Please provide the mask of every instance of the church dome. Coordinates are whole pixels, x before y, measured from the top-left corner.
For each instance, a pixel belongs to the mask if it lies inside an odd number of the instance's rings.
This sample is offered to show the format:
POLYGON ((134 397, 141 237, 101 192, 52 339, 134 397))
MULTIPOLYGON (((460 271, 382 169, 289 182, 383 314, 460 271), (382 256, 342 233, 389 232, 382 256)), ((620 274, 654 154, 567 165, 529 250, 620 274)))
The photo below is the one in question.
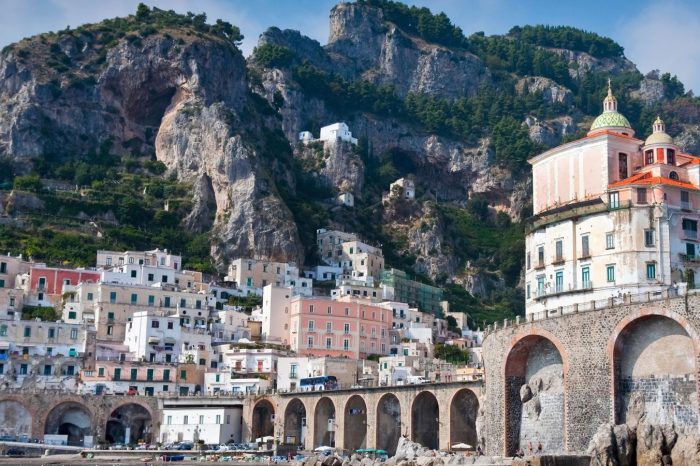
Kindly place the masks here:
POLYGON ((657 118, 653 124, 653 133, 645 140, 645 145, 660 144, 674 144, 673 138, 665 132, 665 126, 663 120, 657 116, 657 118))
POLYGON ((612 92, 610 79, 608 82, 608 92, 603 102, 603 113, 596 118, 591 126, 589 133, 605 129, 622 132, 631 136, 634 135, 634 131, 626 117, 617 111, 617 101, 612 92))

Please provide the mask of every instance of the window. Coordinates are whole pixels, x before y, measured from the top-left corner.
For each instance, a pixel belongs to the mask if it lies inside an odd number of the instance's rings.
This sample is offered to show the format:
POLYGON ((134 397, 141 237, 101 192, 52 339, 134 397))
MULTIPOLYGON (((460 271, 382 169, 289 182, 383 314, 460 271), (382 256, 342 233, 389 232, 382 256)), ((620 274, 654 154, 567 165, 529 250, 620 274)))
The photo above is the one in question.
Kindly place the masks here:
POLYGON ((349 334, 350 332, 350 327, 349 323, 345 323, 344 326, 344 332, 345 334, 349 334))
POLYGON ((130 274, 131 278, 136 278, 137 276, 137 271, 135 270, 131 270, 130 274))
POLYGON ((163 380, 165 381, 169 381, 170 377, 170 370, 168 369, 164 369, 163 372, 163 380))
POLYGON ((637 191, 637 203, 640 204, 646 204, 648 203, 647 196, 647 189, 645 188, 637 188, 636 193, 637 191))
POLYGON ((558 239, 555 243, 555 262, 559 262, 563 261, 563 241, 558 239))
POLYGON ((537 296, 541 296, 545 294, 545 275, 541 275, 537 277, 537 296))
POLYGON ((45 376, 49 376, 52 375, 52 365, 44 365, 43 371, 43 375, 45 376))
POLYGON ((582 273, 581 277, 582 279, 582 288, 585 289, 589 289, 593 286, 592 285, 590 278, 590 267, 586 266, 587 267, 582 267, 581 271, 582 273))
POLYGON ((648 165, 652 164, 654 163, 654 159, 653 150, 647 150, 645 153, 645 164, 648 165))
POLYGON ((589 235, 585 235, 581 237, 581 258, 589 258, 590 256, 589 243, 589 235))
POLYGON ((542 267, 544 264, 544 246, 538 246, 538 266, 542 267))
POLYGON ((9 306, 11 307, 15 307, 15 297, 10 297, 9 300, 9 306))
POLYGON ((111 325, 107 326, 107 335, 113 335, 113 327, 114 326, 111 325))
POLYGON ((349 308, 346 307, 344 310, 344 315, 347 316, 349 315, 349 308))
POLYGON ((622 180, 628 177, 628 159, 627 154, 621 153, 618 156, 618 163, 619 179, 622 180))
POLYGON ((136 381, 137 379, 138 373, 138 369, 132 368, 130 371, 130 380, 132 381, 136 381))
POLYGON ((113 380, 117 381, 121 380, 121 368, 116 368, 115 367, 114 372, 113 380))
POLYGON ((183 418, 183 424, 186 425, 188 424, 188 415, 184 415, 183 418))
POLYGON ((78 331, 76 328, 72 328, 70 333, 70 337, 72 340, 76 340, 78 336, 78 331))
POLYGON ((168 278, 167 275, 162 275, 161 280, 162 283, 166 283, 168 282, 168 278))
POLYGON ((647 229, 645 230, 644 231, 644 238, 645 246, 648 247, 653 247, 655 244, 655 238, 654 229, 647 229))
POLYGON ((31 337, 31 327, 27 326, 24 329, 24 338, 31 337))
POLYGON ((309 312, 312 313, 314 312, 314 305, 309 305, 309 312))
POLYGON ((100 367, 99 369, 98 367, 98 377, 104 377, 105 373, 105 369, 104 367, 100 367))
POLYGON ((531 295, 531 286, 529 282, 526 287, 526 293, 527 299, 530 299, 531 295))
POLYGON ((26 364, 21 364, 20 367, 19 374, 22 375, 27 375, 28 373, 28 365, 26 364))
POLYGON ((647 279, 651 280, 656 278, 656 264, 653 262, 651 262, 646 264, 646 275, 647 279))
POLYGON ((171 298, 169 296, 165 296, 167 297, 164 297, 164 307, 169 308, 171 307, 171 298))
POLYGON ((343 342, 343 349, 346 351, 350 350, 349 349, 349 341, 348 339, 344 339, 343 342))
POLYGON ((169 329, 173 329, 174 327, 174 323, 172 321, 168 321, 170 322, 167 322, 167 328, 169 329))
POLYGON ((614 282, 615 280, 615 269, 614 265, 608 265, 607 267, 606 265, 606 270, 607 282, 614 282))
POLYGON ((330 338, 326 338, 326 349, 331 349, 332 345, 332 339, 330 338))
POLYGON ((154 275, 153 273, 149 273, 147 276, 147 281, 152 282, 154 281, 154 275))
POLYGON ((7 336, 7 325, 3 325, 5 324, 1 325, 0 326, 0 336, 7 336))
POLYGON ((690 209, 689 192, 687 191, 680 191, 681 204, 681 208, 686 210, 690 209))
POLYGON ((167 425, 171 425, 172 423, 172 415, 168 415, 167 418, 166 423, 167 425))
POLYGON ((159 321, 157 320, 153 320, 151 324, 151 328, 159 328, 159 321))
POLYGON ((332 314, 332 310, 331 306, 328 306, 327 309, 327 314, 332 314))
POLYGON ((620 207, 619 194, 618 192, 613 192, 609 193, 609 208, 612 209, 616 209, 620 207))
POLYGON ((564 291, 563 278, 563 271, 557 271, 555 275, 555 292, 560 293, 564 291))
POLYGON ((180 371, 180 378, 181 380, 185 380, 187 377, 187 371, 183 369, 183 370, 180 371))
POLYGON ((331 333, 332 331, 332 324, 331 322, 327 322, 326 325, 326 331, 327 333, 331 333))
POLYGON ((113 291, 109 293, 111 294, 110 295, 109 300, 112 304, 116 303, 117 293, 113 291))
POLYGON ((313 337, 308 337, 307 342, 307 347, 309 348, 313 348, 313 342, 314 344, 313 337))
POLYGON ((76 311, 69 311, 68 314, 68 319, 75 319, 77 318, 77 314, 76 311))
POLYGON ((136 305, 138 300, 138 296, 136 293, 132 293, 130 299, 130 301, 132 305, 136 305))
POLYGON ((679 177, 677 173, 678 172, 672 171, 669 174, 669 178, 672 180, 679 180, 679 177))
POLYGON ((697 239, 697 228, 698 222, 695 220, 683 218, 682 221, 682 226, 685 238, 693 239, 697 239))
POLYGON ((608 233, 606 233, 606 249, 613 249, 615 248, 614 237, 614 233, 610 232, 608 233))
POLYGON ((531 267, 531 256, 529 250, 526 255, 526 267, 528 271, 531 267))
POLYGON ((48 329, 48 338, 51 339, 55 338, 56 335, 55 328, 52 327, 48 329))
POLYGON ((109 312, 108 311, 107 316, 108 321, 110 321, 114 320, 114 312, 109 312))
POLYGON ((309 332, 313 332, 315 329, 315 322, 313 320, 309 320, 311 321, 308 321, 308 330, 309 332))
POLYGON ((7 263, 5 262, 0 262, 0 273, 4 274, 7 273, 7 263))
POLYGON ((215 423, 217 424, 221 424, 221 415, 219 414, 217 414, 215 418, 215 423))
POLYGON ((153 295, 149 295, 148 298, 147 303, 148 301, 148 306, 154 306, 155 298, 153 295))
POLYGON ((675 165, 675 150, 671 149, 667 149, 666 152, 666 163, 671 165, 675 165))
POLYGON ((106 264, 107 266, 111 266, 112 264, 112 257, 107 257, 106 260, 106 264))
POLYGON ((87 295, 87 300, 89 301, 93 301, 94 297, 93 293, 92 292, 88 292, 87 295))

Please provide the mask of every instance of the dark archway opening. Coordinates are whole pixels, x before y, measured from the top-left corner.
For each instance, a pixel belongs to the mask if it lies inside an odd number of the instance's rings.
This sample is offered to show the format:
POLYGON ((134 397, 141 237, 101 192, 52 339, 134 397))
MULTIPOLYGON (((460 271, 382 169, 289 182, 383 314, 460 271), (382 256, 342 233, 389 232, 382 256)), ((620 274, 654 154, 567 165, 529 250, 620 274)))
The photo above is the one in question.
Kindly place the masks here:
POLYGON ((367 408, 364 399, 358 395, 353 395, 346 404, 344 415, 344 448, 351 451, 363 448, 366 448, 367 432, 367 408))
POLYGON ((252 417, 252 440, 255 441, 264 437, 273 436, 274 434, 274 427, 275 411, 272 403, 267 400, 262 400, 255 405, 252 417))
POLYGON ((377 435, 377 448, 385 450, 392 456, 395 455, 402 428, 401 419, 401 407, 398 398, 392 394, 385 394, 379 401, 377 409, 377 423, 376 427, 377 435))
POLYGON ((138 404, 131 403, 119 407, 112 412, 105 428, 105 440, 109 443, 113 443, 135 444, 140 442, 151 443, 151 438, 152 418, 147 409, 138 404))
POLYGON ((439 408, 437 400, 431 392, 423 391, 414 399, 411 416, 412 434, 413 441, 419 443, 427 448, 437 450, 439 446, 439 408))
POLYGON ((476 428, 476 419, 478 415, 479 403, 478 399, 474 393, 468 389, 462 389, 455 394, 450 405, 450 444, 465 443, 470 445, 476 447, 478 440, 476 428))
POLYGON ((89 410, 83 405, 76 402, 66 402, 58 405, 51 410, 48 415, 46 420, 44 433, 51 435, 66 435, 68 445, 77 446, 84 446, 84 437, 92 435, 92 420, 89 410))
POLYGON ((295 397, 287 406, 285 410, 284 429, 284 443, 290 445, 304 445, 306 436, 306 409, 302 401, 295 397))
POLYGON ((323 397, 317 403, 314 416, 314 448, 321 446, 326 446, 335 447, 335 435, 336 425, 335 421, 336 413, 335 407, 332 401, 328 397, 323 397))

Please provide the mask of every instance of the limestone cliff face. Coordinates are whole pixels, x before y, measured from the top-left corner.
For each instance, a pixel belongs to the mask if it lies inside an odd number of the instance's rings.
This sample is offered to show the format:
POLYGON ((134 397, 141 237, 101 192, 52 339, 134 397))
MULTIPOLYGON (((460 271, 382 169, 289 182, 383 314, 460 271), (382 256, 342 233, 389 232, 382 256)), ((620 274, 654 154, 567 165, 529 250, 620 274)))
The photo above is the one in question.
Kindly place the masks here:
POLYGON ((420 92, 450 98, 475 95, 479 87, 490 83, 490 73, 479 58, 470 53, 455 51, 408 36, 395 25, 384 23, 381 9, 350 3, 341 3, 331 10, 329 42, 325 49, 333 56, 343 57, 339 61, 345 69, 349 68, 362 77, 376 84, 392 84, 399 95, 403 96, 410 92, 420 92))
POLYGON ((88 37, 69 37, 58 42, 62 53, 66 56, 71 71, 60 73, 39 63, 43 45, 36 39, 36 47, 16 47, 0 57, 0 154, 18 159, 50 154, 63 157, 84 153, 106 143, 115 157, 127 152, 144 153, 153 152, 179 179, 193 184, 194 209, 184 223, 192 231, 215 231, 211 252, 219 266, 234 256, 250 256, 299 261, 302 255, 296 226, 288 209, 276 194, 260 165, 255 149, 248 142, 246 136, 256 129, 246 128, 239 116, 246 106, 249 92, 244 58, 234 46, 209 38, 175 38, 169 35, 154 34, 134 42, 122 40, 103 53, 104 61, 91 75, 85 72, 98 54, 90 45, 88 37))

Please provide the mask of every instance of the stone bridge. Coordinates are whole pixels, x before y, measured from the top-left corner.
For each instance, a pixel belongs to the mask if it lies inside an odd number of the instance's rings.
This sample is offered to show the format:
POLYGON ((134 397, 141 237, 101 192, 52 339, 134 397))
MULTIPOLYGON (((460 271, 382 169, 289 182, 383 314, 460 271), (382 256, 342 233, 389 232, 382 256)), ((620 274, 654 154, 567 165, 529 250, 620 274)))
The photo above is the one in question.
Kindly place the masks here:
POLYGON ((477 445, 477 421, 483 385, 479 382, 449 382, 441 383, 316 392, 298 392, 246 399, 243 412, 243 427, 244 437, 253 439, 265 436, 274 436, 282 443, 290 445, 303 445, 307 450, 323 445, 350 450, 365 448, 379 448, 394 454, 400 436, 404 435, 428 447, 445 449, 452 445, 460 442, 477 445))
POLYGON ((43 439, 44 434, 52 434, 67 435, 69 445, 83 446, 87 436, 92 436, 94 443, 104 440, 114 443, 123 443, 128 435, 130 443, 135 443, 142 439, 147 442, 157 440, 160 423, 160 412, 158 399, 151 397, 103 395, 81 395, 49 390, 6 390, 0 393, 0 433, 15 436, 25 435, 31 438, 43 439))
POLYGON ((698 373, 700 350, 700 297, 692 289, 689 295, 671 298, 666 294, 634 302, 626 297, 622 303, 609 302, 605 305, 591 306, 584 312, 578 309, 549 311, 543 316, 504 323, 492 328, 484 340, 485 382, 483 443, 488 454, 513 454, 520 446, 527 450, 527 444, 541 442, 546 452, 584 452, 598 427, 603 423, 626 424, 633 428, 642 423, 656 425, 673 425, 676 430, 696 431, 698 426, 698 373))

